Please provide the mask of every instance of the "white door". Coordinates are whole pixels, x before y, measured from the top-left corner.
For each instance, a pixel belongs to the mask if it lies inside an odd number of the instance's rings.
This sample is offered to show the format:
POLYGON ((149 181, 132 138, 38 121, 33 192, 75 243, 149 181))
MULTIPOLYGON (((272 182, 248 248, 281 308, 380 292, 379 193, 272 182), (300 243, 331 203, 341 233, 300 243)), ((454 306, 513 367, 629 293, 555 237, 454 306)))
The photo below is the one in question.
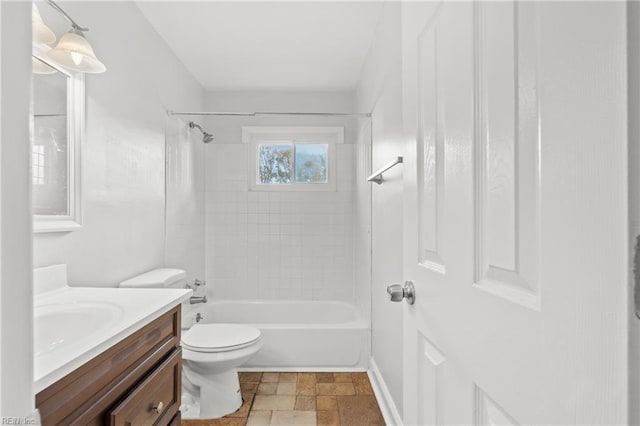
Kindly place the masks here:
POLYGON ((405 163, 404 279, 415 282, 416 304, 404 306, 404 424, 623 424, 627 419, 626 138, 625 6, 623 2, 416 2, 403 4, 403 114, 407 140, 405 163))

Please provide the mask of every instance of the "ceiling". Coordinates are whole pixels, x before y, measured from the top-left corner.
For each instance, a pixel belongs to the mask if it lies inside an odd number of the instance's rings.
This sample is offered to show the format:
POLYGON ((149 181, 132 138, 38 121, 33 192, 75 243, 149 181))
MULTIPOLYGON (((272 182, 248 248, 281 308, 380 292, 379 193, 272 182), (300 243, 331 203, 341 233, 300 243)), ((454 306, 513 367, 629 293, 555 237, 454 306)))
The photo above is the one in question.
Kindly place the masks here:
POLYGON ((138 6, 147 19, 198 81, 208 90, 280 90, 347 91, 355 89, 381 12, 382 2, 276 2, 138 1, 138 6))

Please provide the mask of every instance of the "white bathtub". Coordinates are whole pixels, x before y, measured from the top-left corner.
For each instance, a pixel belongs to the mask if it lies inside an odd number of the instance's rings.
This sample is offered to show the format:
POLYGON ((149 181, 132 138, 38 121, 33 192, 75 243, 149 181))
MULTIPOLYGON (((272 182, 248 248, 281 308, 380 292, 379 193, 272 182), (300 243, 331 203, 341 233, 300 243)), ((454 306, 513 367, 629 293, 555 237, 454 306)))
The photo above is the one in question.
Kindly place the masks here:
POLYGON ((366 370, 369 356, 369 328, 367 323, 353 306, 345 302, 315 301, 237 301, 215 301, 202 304, 183 306, 183 328, 189 328, 194 324, 197 313, 202 315, 201 323, 237 323, 255 326, 261 330, 264 346, 248 363, 243 366, 242 370, 303 371, 344 371, 366 370))

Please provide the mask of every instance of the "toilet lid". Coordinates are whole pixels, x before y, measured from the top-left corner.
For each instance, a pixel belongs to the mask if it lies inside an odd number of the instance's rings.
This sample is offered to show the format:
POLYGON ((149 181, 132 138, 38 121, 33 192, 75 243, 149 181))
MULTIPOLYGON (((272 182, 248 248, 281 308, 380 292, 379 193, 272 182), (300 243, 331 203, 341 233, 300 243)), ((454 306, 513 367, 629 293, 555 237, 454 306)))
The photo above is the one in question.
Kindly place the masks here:
POLYGON ((237 324, 195 324, 182 336, 182 344, 185 348, 200 352, 219 352, 233 350, 248 346, 260 338, 260 330, 256 328, 237 324))

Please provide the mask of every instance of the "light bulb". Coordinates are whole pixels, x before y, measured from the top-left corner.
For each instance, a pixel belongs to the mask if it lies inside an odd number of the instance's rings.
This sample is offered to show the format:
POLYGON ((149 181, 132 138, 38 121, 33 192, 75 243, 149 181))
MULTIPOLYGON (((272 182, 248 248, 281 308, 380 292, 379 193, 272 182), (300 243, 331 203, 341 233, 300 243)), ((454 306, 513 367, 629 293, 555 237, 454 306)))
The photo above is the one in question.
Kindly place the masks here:
POLYGON ((83 55, 76 52, 70 52, 71 57, 73 62, 76 66, 79 66, 81 63, 83 59, 83 55))

